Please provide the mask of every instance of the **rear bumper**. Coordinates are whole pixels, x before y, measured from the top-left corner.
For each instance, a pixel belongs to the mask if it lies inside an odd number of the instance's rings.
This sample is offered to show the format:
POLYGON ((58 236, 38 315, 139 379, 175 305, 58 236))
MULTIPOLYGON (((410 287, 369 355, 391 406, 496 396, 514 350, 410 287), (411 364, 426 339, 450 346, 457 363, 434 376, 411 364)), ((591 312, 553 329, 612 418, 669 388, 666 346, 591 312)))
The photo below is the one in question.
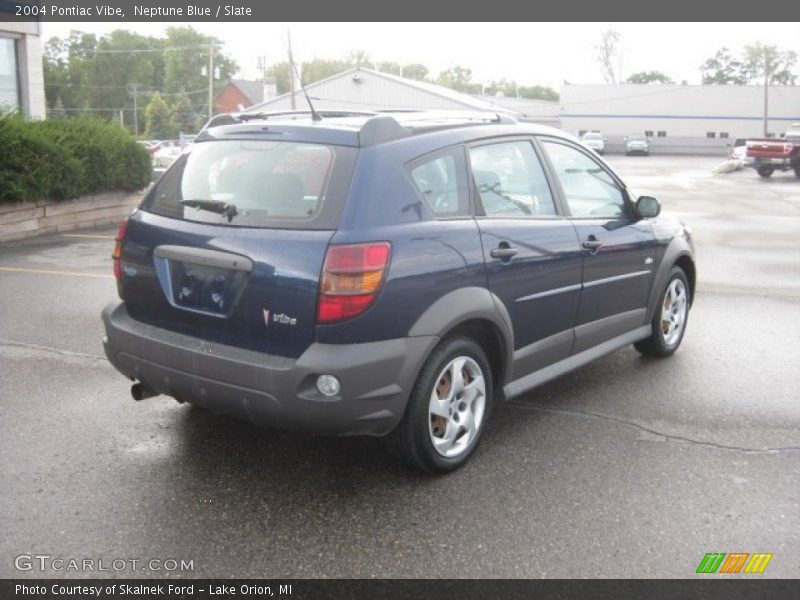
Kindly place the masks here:
POLYGON ((791 164, 791 157, 783 157, 779 158, 771 157, 749 157, 752 161, 752 165, 756 167, 761 166, 765 166, 786 167, 788 168, 791 164))
POLYGON ((313 343, 297 360, 208 342, 198 338, 169 331, 131 319, 123 303, 108 305, 102 313, 106 334, 103 342, 106 355, 113 366, 130 379, 139 381, 156 392, 250 421, 256 424, 331 435, 384 435, 393 429, 402 417, 420 365, 438 340, 435 336, 412 337, 362 344, 337 345, 313 343), (331 374, 340 379, 341 393, 333 397, 322 396, 315 387, 319 374, 331 374))

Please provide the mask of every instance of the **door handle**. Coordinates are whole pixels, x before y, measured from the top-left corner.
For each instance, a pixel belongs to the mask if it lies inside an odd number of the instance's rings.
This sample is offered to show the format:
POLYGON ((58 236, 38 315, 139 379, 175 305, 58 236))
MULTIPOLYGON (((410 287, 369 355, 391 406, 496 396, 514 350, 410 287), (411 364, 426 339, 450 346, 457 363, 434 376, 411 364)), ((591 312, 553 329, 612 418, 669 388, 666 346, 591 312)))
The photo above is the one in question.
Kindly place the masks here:
POLYGON ((599 240, 598 240, 593 236, 591 236, 581 244, 583 248, 592 251, 597 251, 604 244, 599 240))
POLYGON ((509 246, 501 247, 490 250, 490 257, 500 259, 505 261, 509 260, 518 253, 518 250, 509 246))

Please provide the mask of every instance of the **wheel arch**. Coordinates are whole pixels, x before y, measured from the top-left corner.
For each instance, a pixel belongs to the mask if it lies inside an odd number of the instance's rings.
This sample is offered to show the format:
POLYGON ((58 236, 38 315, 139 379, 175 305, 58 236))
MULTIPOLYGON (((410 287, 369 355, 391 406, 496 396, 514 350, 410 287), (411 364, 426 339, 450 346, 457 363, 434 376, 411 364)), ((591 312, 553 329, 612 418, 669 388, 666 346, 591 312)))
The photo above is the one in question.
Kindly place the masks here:
POLYGON ((646 324, 651 321, 659 304, 661 292, 665 285, 670 273, 675 266, 680 267, 685 273, 689 286, 690 302, 693 302, 696 289, 696 267, 690 242, 683 236, 676 236, 667 247, 662 258, 652 284, 648 298, 646 324))
POLYGON ((510 316, 500 299, 485 288, 471 287, 458 289, 446 294, 427 308, 411 328, 409 335, 436 335, 441 339, 461 335, 472 338, 482 346, 490 363, 495 390, 500 390, 505 383, 513 363, 513 331, 510 316))

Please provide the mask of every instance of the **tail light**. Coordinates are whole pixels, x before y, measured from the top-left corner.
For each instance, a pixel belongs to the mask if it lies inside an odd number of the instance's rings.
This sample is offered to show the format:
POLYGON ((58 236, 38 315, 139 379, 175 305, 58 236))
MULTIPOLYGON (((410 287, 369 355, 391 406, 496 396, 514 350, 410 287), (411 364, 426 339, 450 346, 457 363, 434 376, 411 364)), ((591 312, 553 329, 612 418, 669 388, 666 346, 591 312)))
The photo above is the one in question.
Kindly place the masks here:
POLYGON ((318 324, 328 324, 352 318, 364 312, 374 301, 383 283, 390 256, 390 244, 386 242, 377 242, 362 244, 329 246, 323 267, 317 315, 318 324))
POLYGON ((126 217, 121 224, 115 238, 115 246, 112 254, 114 278, 118 281, 121 279, 121 255, 122 247, 127 230, 129 219, 126 217))

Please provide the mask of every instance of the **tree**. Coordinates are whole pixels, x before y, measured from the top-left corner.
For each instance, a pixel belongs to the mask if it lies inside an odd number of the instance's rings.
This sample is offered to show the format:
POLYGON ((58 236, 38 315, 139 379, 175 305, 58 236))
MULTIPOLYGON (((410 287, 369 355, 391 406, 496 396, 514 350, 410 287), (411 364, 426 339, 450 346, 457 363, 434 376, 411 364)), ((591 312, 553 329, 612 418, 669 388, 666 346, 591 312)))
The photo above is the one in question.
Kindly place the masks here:
POLYGON ((197 127, 197 115, 194 111, 190 100, 184 89, 175 98, 172 104, 170 112, 170 119, 174 128, 179 132, 186 133, 191 133, 195 131, 197 127))
POLYGON ((652 70, 650 71, 643 71, 635 73, 629 76, 626 81, 627 83, 638 84, 649 84, 653 83, 666 84, 673 84, 674 82, 670 77, 659 71, 652 70))
POLYGON ((156 92, 152 96, 151 100, 148 104, 145 112, 146 116, 146 135, 151 138, 158 139, 164 139, 172 137, 175 133, 175 129, 170 119, 170 113, 169 108, 160 93, 156 92))
POLYGON ((521 86, 519 89, 519 94, 521 98, 545 100, 548 101, 559 101, 559 95, 555 90, 546 86, 536 85, 534 86, 521 86))
POLYGON ((199 33, 190 26, 169 27, 164 45, 165 52, 164 91, 170 94, 176 94, 185 88, 190 97, 193 108, 198 114, 206 114, 208 110, 208 94, 194 93, 208 88, 208 74, 204 69, 208 70, 210 52, 213 46, 215 72, 219 70, 219 79, 212 73, 214 94, 219 93, 237 70, 237 64, 221 52, 221 43, 217 38, 199 33))
POLYGON ((797 60, 797 53, 791 50, 781 50, 777 46, 758 43, 754 45, 745 46, 742 63, 742 76, 749 83, 762 83, 766 80, 769 85, 794 85, 797 78, 791 71, 797 60))
POLYGON ((613 84, 617 84, 617 74, 615 68, 618 58, 619 52, 620 34, 616 31, 608 29, 602 33, 601 42, 594 47, 598 53, 597 59, 601 66, 604 78, 607 83, 613 84))
POLYGON ((329 77, 342 72, 354 66, 345 61, 339 60, 314 59, 308 62, 303 62, 301 66, 301 78, 304 85, 306 85, 329 77))
POLYGON ((722 47, 714 56, 708 59, 701 65, 702 81, 702 85, 742 85, 746 83, 746 79, 742 74, 742 63, 734 58, 727 47, 722 47))
POLYGON ((467 93, 480 93, 482 86, 471 82, 472 74, 470 69, 459 66, 454 66, 447 70, 440 73, 437 83, 460 92, 467 93))
POLYGON ((423 81, 427 79, 429 72, 427 67, 418 63, 413 63, 402 66, 402 76, 414 80, 423 81))

